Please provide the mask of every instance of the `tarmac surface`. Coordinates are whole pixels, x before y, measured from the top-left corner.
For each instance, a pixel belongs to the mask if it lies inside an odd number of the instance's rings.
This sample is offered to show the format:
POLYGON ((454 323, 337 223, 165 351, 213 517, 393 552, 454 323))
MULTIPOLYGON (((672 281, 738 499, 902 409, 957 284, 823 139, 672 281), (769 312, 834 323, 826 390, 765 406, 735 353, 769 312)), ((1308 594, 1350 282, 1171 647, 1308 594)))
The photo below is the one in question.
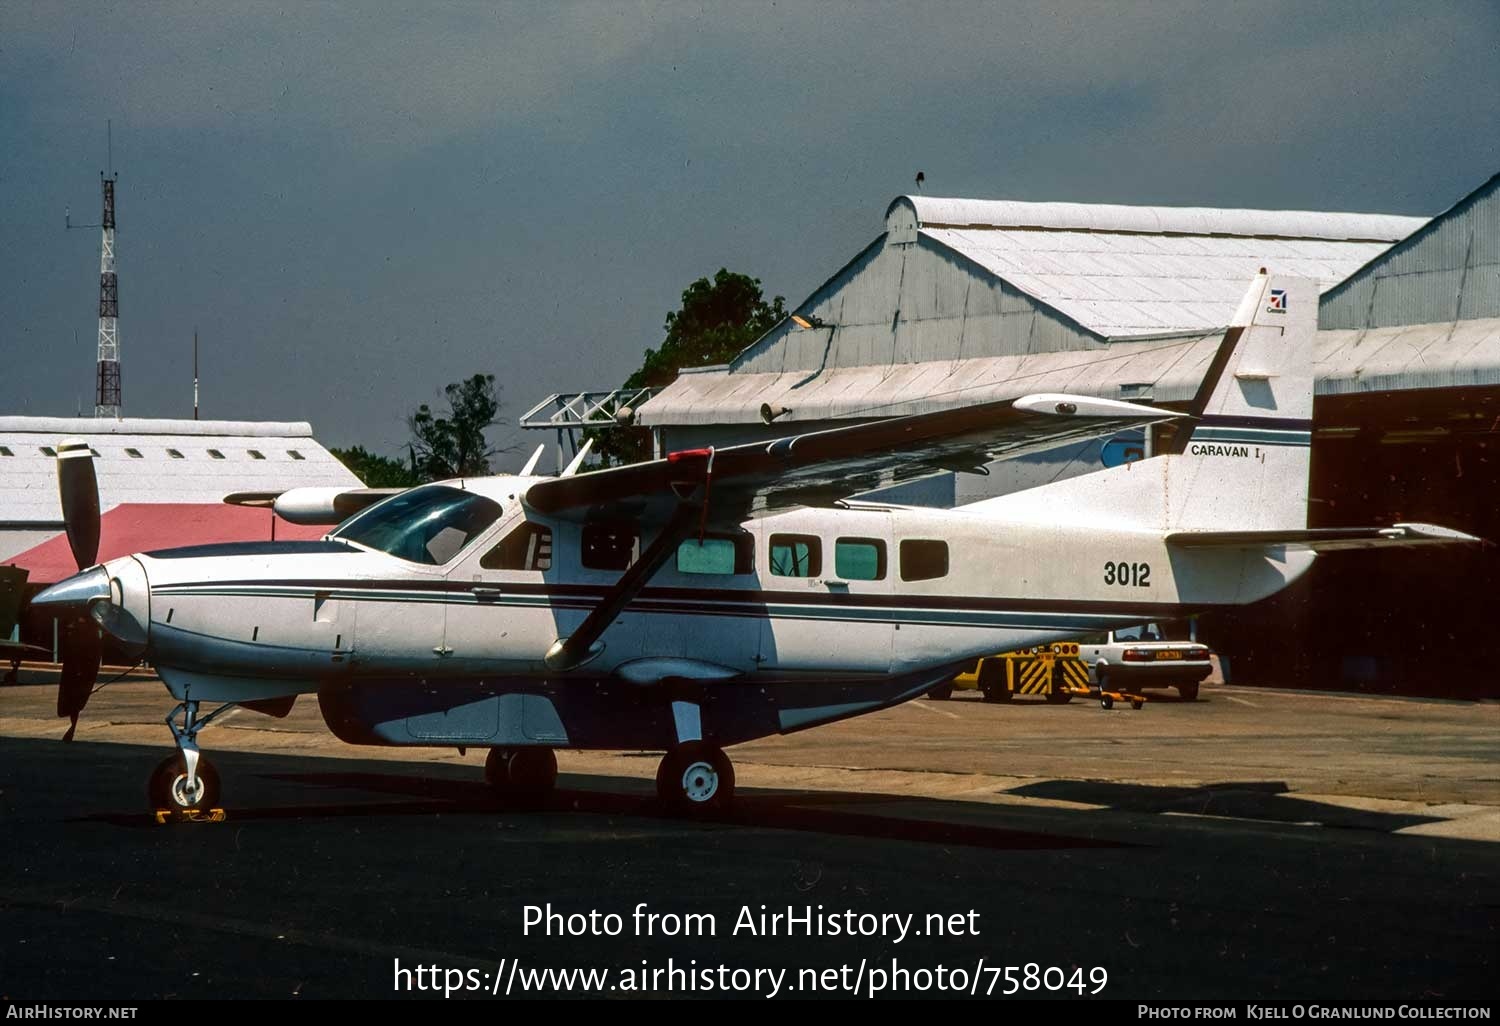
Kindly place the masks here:
POLYGON ((502 806, 481 783, 482 751, 352 748, 330 737, 309 698, 282 721, 239 710, 199 737, 224 780, 225 823, 155 826, 145 807, 145 778, 171 745, 163 720, 172 703, 160 685, 136 674, 96 694, 72 744, 63 744, 48 672, 25 669, 21 685, 0 690, 0 999, 120 1001, 156 997, 432 997, 457 982, 453 998, 541 992, 613 997, 668 994, 867 994, 881 981, 900 997, 945 994, 964 973, 963 993, 1077 998, 1067 981, 1113 999, 1494 1000, 1500 922, 1500 705, 1207 686, 1194 704, 1163 697, 1142 708, 923 700, 860 719, 732 748, 741 799, 733 813, 707 823, 666 818, 652 796, 655 754, 561 752, 559 792, 541 809, 502 806), (765 913, 811 910, 822 935, 779 920, 776 937, 734 926, 765 913), (526 925, 528 905, 599 917, 582 931, 526 925), (606 969, 593 981, 529 978, 540 969, 606 969), (662 935, 689 912, 704 936, 662 935), (458 971, 401 978, 396 966, 458 971), (668 919, 635 921, 637 904, 668 919))

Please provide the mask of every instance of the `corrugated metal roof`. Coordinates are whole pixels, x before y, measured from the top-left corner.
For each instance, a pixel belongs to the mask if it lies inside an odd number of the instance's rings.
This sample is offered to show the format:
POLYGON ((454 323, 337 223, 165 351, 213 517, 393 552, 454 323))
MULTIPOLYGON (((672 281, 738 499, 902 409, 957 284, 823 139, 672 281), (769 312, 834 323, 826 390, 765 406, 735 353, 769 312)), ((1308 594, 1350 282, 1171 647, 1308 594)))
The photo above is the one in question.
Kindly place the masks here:
POLYGON ((914 202, 919 233, 958 253, 1099 335, 1118 337, 1179 330, 1206 330, 1223 326, 1242 295, 1247 281, 1261 268, 1316 280, 1322 289, 1330 288, 1402 237, 1425 224, 1425 219, 1384 215, 1014 203, 964 200, 918 200, 914 202), (938 217, 963 217, 959 222, 928 220, 929 209, 938 217))
POLYGON ((360 486, 357 478, 314 439, 307 423, 201 422, 174 420, 0 417, 0 522, 59 524, 62 517, 57 495, 56 459, 43 450, 68 437, 84 437, 98 454, 95 464, 102 504, 106 510, 120 503, 175 503, 218 502, 231 491, 278 490, 305 485, 360 486))
POLYGON ((968 199, 905 195, 893 200, 887 211, 888 218, 902 204, 910 206, 922 227, 1020 228, 1088 232, 1240 236, 1244 237, 1383 241, 1389 244, 1409 235, 1427 219, 1381 214, 1125 205, 968 199))
POLYGON ((129 418, 0 416, 0 432, 52 433, 61 437, 103 434, 120 435, 234 436, 245 437, 312 437, 312 428, 308 422, 278 422, 129 418))
MULTIPOLYGON (((790 411, 776 420, 776 428, 794 432, 799 424, 931 412, 1039 392, 1065 392, 1114 398, 1137 398, 1142 392, 1133 386, 1149 385, 1149 395, 1157 402, 1185 401, 1193 396, 1223 335, 1217 331, 1200 335, 1112 343, 1101 350, 1045 353, 829 370, 811 377, 803 372, 684 375, 643 409, 642 421, 654 426, 758 423, 761 403, 790 411)), ((1500 318, 1418 326, 1318 332, 1315 359, 1318 394, 1500 383, 1500 318)))

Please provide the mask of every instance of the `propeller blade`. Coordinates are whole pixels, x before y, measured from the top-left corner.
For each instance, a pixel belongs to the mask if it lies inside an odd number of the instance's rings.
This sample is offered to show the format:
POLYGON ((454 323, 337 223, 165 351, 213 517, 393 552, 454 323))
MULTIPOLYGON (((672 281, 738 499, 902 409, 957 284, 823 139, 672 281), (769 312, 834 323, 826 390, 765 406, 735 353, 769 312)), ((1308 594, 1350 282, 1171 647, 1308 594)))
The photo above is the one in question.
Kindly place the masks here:
POLYGON ((78 569, 82 570, 96 564, 100 538, 100 502, 91 449, 85 440, 68 439, 57 446, 57 470, 60 501, 71 551, 78 569))
POLYGON ((58 693, 57 716, 70 718, 70 725, 62 740, 72 741, 80 714, 86 706, 99 675, 102 653, 102 641, 97 625, 87 617, 62 621, 59 625, 61 632, 60 643, 62 666, 58 693))

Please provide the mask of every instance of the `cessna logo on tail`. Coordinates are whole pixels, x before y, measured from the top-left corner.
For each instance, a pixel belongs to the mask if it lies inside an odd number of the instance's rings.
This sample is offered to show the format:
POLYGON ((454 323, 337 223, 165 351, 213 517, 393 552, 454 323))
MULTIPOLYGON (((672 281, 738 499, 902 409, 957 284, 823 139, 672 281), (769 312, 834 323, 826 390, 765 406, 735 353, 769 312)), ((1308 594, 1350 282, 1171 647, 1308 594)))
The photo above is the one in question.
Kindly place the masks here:
POLYGON ((1270 313, 1285 313, 1287 309, 1287 293, 1285 289, 1279 289, 1273 288, 1269 290, 1269 302, 1265 310, 1270 313))

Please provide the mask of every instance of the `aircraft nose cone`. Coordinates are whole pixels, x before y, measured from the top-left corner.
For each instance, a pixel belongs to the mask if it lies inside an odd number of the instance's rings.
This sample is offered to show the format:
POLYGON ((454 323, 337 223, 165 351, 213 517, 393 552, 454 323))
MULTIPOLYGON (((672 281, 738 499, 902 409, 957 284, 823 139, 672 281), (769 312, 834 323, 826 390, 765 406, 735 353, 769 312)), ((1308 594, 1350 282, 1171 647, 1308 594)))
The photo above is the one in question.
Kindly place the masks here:
POLYGON ((85 611, 94 600, 110 598, 110 575, 103 566, 95 566, 48 587, 31 599, 30 607, 61 612, 72 610, 85 611))

